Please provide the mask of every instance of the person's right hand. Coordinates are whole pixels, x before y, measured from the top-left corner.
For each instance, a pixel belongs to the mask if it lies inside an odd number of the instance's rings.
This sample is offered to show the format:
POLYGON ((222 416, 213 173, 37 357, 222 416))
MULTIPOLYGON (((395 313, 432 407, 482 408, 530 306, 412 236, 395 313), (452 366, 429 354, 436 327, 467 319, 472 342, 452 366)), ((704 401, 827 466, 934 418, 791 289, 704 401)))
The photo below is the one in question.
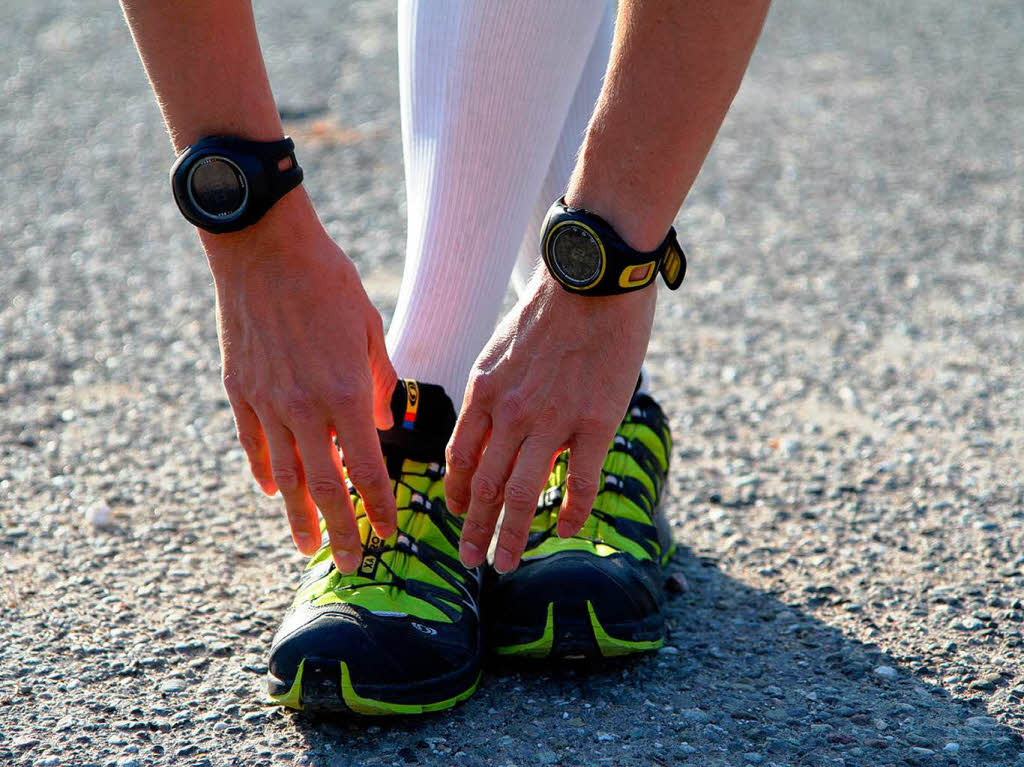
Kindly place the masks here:
POLYGON ((354 264, 323 230, 302 187, 283 198, 259 223, 238 233, 219 235, 201 234, 216 282, 218 327, 222 357, 224 386, 233 409, 239 440, 247 454, 253 476, 267 495, 281 490, 295 543, 304 554, 316 553, 321 541, 317 507, 325 519, 335 563, 342 572, 354 572, 361 558, 361 541, 340 458, 332 438, 336 434, 345 458, 345 470, 363 499, 371 523, 380 537, 388 537, 396 527, 396 506, 375 428, 391 427, 390 400, 397 378, 386 351, 381 317, 367 297, 354 264))

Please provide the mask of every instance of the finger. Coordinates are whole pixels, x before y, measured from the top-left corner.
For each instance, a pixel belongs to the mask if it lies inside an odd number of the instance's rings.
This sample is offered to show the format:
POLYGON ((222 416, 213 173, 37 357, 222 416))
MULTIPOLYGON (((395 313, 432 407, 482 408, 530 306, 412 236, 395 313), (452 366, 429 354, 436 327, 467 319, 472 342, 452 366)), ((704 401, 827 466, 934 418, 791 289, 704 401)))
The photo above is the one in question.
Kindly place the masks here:
POLYGON ((460 547, 460 560, 468 567, 476 567, 484 562, 504 498, 504 488, 523 439, 505 431, 498 440, 492 439, 484 453, 471 481, 471 500, 463 523, 460 547))
POLYGON ((362 547, 361 537, 357 526, 350 496, 345 482, 339 454, 330 437, 330 429, 326 423, 318 425, 311 421, 299 428, 296 435, 302 459, 308 492, 323 516, 336 566, 342 573, 350 573, 356 570, 361 559, 362 547))
POLYGON ((537 502, 550 473, 555 454, 560 445, 556 441, 544 436, 530 436, 523 443, 514 469, 504 489, 504 514, 494 556, 494 567, 500 573, 510 572, 517 567, 528 540, 529 532, 536 510, 537 502))
POLYGON ((352 397, 352 405, 342 405, 332 410, 334 424, 344 455, 347 476, 361 496, 367 516, 376 533, 383 538, 388 538, 395 532, 397 521, 397 512, 393 490, 381 450, 379 438, 371 416, 372 404, 368 388, 365 398, 361 396, 352 397))
POLYGON ((368 357, 374 384, 373 399, 374 397, 373 410, 376 428, 383 430, 389 429, 395 424, 390 402, 397 383, 397 375, 388 355, 382 323, 379 316, 371 326, 368 348, 368 357))
POLYGON ((461 515, 467 511, 471 497, 471 481, 478 464, 491 429, 491 419, 484 409, 470 402, 461 413, 446 449, 446 471, 444 485, 447 505, 452 514, 461 515))
POLYGON ((252 475, 265 494, 274 495, 278 489, 273 478, 269 448, 262 426, 255 412, 248 403, 240 400, 232 402, 238 440, 246 453, 252 475))
POLYGON ((566 494, 558 514, 557 532, 560 537, 567 538, 577 534, 589 517, 600 488, 602 469, 612 437, 605 438, 588 436, 575 439, 570 447, 568 469, 566 479, 566 494))
POLYGON ((320 545, 320 534, 316 508, 306 488, 303 468, 292 434, 277 420, 267 416, 261 418, 269 448, 273 478, 283 498, 294 542, 301 553, 309 555, 315 554, 320 545))

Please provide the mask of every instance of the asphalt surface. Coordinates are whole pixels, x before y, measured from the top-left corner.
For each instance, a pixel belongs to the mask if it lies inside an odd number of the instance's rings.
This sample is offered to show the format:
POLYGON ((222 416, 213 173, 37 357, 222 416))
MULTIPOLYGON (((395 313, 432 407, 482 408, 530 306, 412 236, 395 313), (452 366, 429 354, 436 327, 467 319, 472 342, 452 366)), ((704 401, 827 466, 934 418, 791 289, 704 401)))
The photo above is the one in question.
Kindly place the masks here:
MULTIPOLYGON (((692 258, 683 291, 662 297, 649 360, 656 393, 670 413, 677 441, 668 510, 682 549, 670 567, 685 589, 670 600, 671 645, 652 657, 597 669, 489 667, 478 695, 449 714, 395 722, 323 722, 268 707, 261 698, 268 640, 292 593, 303 559, 291 549, 278 501, 261 497, 248 479, 219 382, 211 282, 196 242, 169 199, 166 177, 171 155, 156 106, 114 2, 5 2, 0 27, 0 264, 0 763, 17 765, 296 764, 337 765, 1024 765, 1021 653, 1024 618, 1024 389, 1024 220, 1024 5, 1012 2, 780 2, 773 10, 746 82, 677 224, 692 258), (113 523, 102 530, 89 521, 109 509, 113 523)), ((273 81, 327 227, 358 262, 384 312, 393 305, 405 238, 392 5, 378 0, 262 5, 259 16, 273 81)))

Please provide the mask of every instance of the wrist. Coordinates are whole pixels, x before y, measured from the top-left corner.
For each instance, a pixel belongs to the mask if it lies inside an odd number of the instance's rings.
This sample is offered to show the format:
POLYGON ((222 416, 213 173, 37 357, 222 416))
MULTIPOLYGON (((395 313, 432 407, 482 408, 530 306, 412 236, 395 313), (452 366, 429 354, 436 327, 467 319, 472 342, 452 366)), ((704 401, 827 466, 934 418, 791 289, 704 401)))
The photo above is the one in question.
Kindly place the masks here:
POLYGON ((287 259, 287 254, 298 243, 308 242, 320 236, 327 236, 304 187, 300 185, 286 194, 272 206, 260 220, 240 231, 220 234, 214 234, 197 228, 198 235, 206 253, 209 265, 215 276, 233 271, 240 266, 250 266, 254 263, 287 259))
POLYGON ((621 193, 612 184, 592 184, 581 180, 571 184, 565 196, 566 204, 575 208, 580 208, 598 215, 605 219, 622 239, 632 248, 641 252, 649 252, 661 245, 672 223, 664 224, 659 217, 649 215, 645 212, 642 199, 621 193))
POLYGON ((537 273, 539 282, 535 292, 546 306, 558 316, 569 315, 579 317, 594 317, 612 312, 623 313, 628 316, 634 313, 649 311, 655 306, 657 295, 657 286, 656 281, 641 289, 616 295, 596 296, 572 293, 564 289, 547 269, 539 269, 537 273))

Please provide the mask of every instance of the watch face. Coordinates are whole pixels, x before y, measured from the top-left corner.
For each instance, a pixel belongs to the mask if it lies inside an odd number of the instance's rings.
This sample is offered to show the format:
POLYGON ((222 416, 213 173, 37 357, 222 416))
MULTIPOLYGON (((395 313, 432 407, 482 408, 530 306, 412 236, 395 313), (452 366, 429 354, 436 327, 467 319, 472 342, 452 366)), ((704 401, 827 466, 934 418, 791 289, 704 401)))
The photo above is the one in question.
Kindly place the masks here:
POLYGON ((560 278, 570 285, 576 287, 588 287, 599 279, 603 270, 603 254, 601 246, 591 232, 578 224, 568 223, 557 228, 550 242, 550 259, 560 278))
POLYGON ((198 161, 191 169, 187 181, 187 189, 191 201, 198 210, 209 217, 219 219, 229 219, 239 214, 244 210, 248 196, 248 190, 244 176, 239 167, 232 161, 220 156, 207 156, 198 161))

